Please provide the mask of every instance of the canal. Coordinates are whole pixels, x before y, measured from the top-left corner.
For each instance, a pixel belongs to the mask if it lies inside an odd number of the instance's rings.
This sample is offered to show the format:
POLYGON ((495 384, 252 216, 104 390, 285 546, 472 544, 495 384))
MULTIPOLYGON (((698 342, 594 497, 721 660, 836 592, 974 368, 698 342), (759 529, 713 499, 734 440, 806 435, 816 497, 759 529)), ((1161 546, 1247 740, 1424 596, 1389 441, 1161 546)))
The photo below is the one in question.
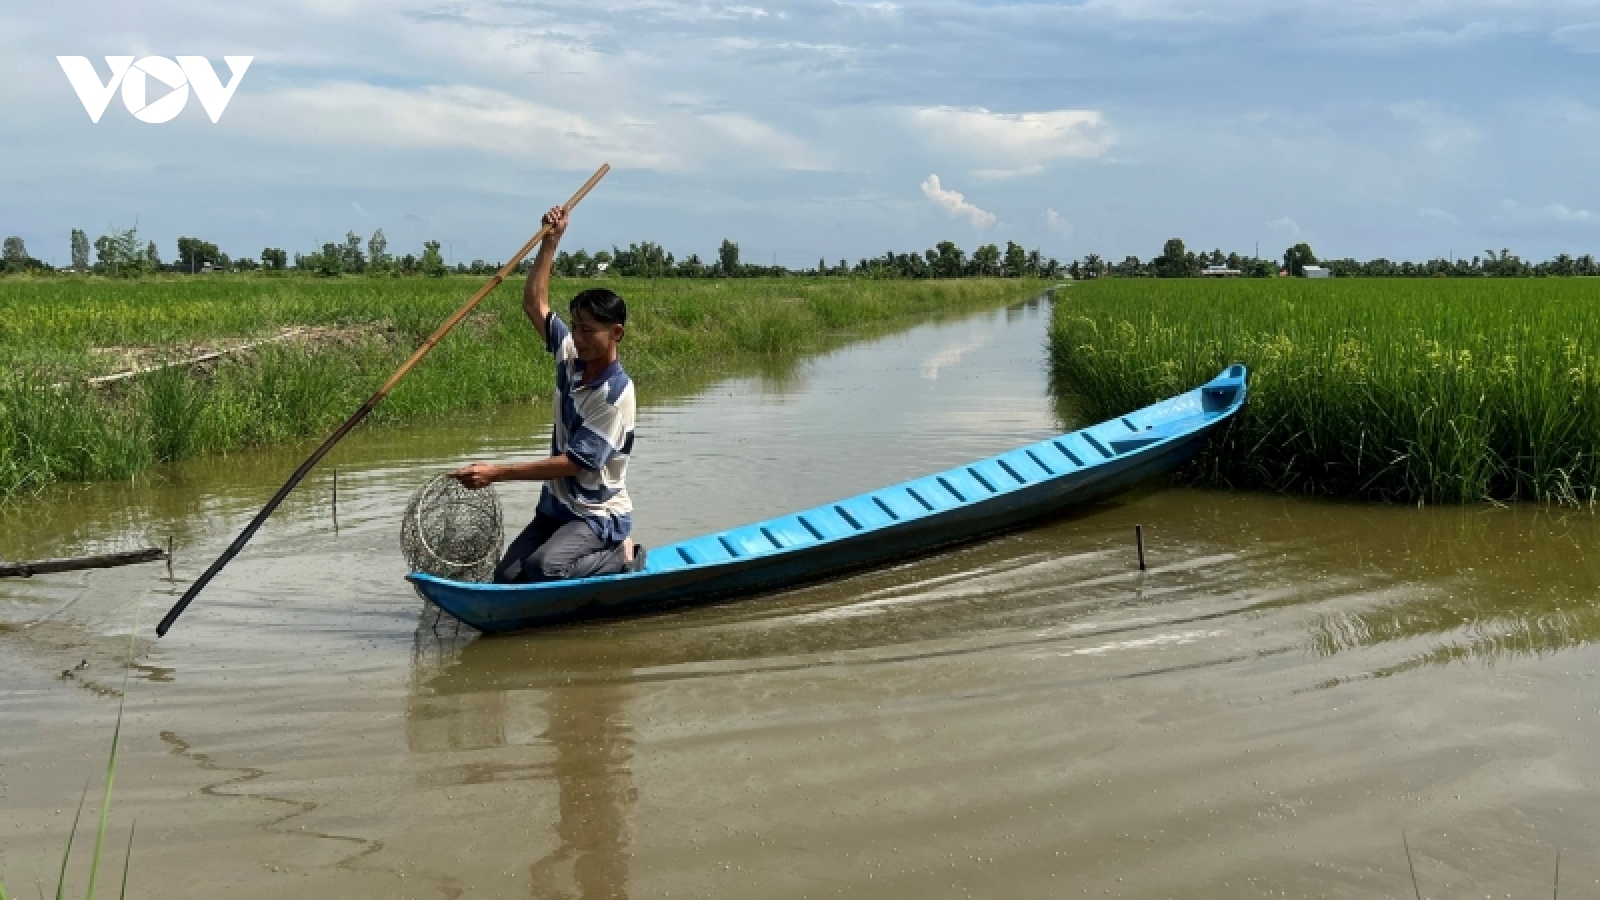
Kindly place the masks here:
MULTIPOLYGON (((137 817, 130 897, 1056 897, 1412 897, 1406 845, 1423 897, 1536 897, 1551 889, 1559 849, 1562 896, 1600 896, 1600 613, 1596 515, 1522 507, 1397 508, 1157 485, 987 543, 792 593, 682 611, 485 640, 425 607, 404 582, 396 524, 410 494, 433 474, 466 461, 528 457, 547 445, 547 402, 425 426, 361 431, 336 452, 341 497, 334 527, 329 473, 316 473, 162 641, 148 640, 154 622, 265 500, 307 448, 253 452, 171 466, 135 483, 64 487, 0 514, 0 555, 16 559, 177 543, 177 563, 0 582, 0 870, 13 894, 52 880, 80 791, 104 771, 133 621, 140 623, 106 856, 119 876, 128 824, 137 817), (1151 568, 1137 571, 1134 525, 1143 525, 1151 568)), ((915 328, 760 372, 728 372, 702 391, 644 406, 630 475, 639 538, 651 546, 790 511, 993 454, 1073 427, 1070 400, 1051 397, 1045 359, 1048 300, 915 328)), ((512 528, 533 514, 535 485, 501 490, 512 528)))

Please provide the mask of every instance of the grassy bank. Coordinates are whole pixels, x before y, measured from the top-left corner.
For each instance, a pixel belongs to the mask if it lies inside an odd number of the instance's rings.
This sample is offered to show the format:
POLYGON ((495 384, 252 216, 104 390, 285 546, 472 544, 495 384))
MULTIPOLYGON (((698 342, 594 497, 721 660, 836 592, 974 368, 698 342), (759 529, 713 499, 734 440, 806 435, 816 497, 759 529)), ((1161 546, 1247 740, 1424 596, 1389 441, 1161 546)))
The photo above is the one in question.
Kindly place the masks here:
MULTIPOLYGON (((293 279, 218 277, 125 281, 90 279, 7 280, 0 283, 0 499, 57 481, 125 478, 154 463, 323 434, 349 414, 483 279, 293 279), (175 367, 97 388, 86 383, 92 377, 266 339, 278 339, 201 366, 175 367)), ((552 297, 559 309, 576 290, 605 283, 629 299, 630 320, 623 358, 647 400, 654 384, 726 368, 744 357, 778 357, 820 350, 848 334, 868 333, 934 315, 990 308, 1037 293, 1040 284, 1028 280, 878 281, 841 278, 787 279, 556 281, 552 297)), ((552 387, 549 359, 520 309, 521 279, 498 290, 395 390, 369 421, 377 425, 415 420, 463 409, 545 398, 552 387)))
POLYGON ((1401 502, 1473 502, 1487 499, 1592 504, 1600 487, 1600 279, 1444 281, 1394 280, 1215 282, 1185 280, 1094 280, 1059 292, 1050 341, 1057 383, 1094 419, 1108 417, 1196 385, 1235 360, 1251 365, 1251 399, 1226 439, 1212 443, 1198 477, 1221 484, 1401 502))

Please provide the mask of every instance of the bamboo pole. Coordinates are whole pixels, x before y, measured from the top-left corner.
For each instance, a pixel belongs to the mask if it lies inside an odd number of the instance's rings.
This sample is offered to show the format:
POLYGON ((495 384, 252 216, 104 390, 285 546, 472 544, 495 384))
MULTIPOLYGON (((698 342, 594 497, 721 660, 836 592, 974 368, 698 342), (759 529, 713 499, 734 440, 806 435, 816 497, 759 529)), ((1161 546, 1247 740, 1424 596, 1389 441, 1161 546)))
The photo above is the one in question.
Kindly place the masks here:
MULTIPOLYGON (((288 479, 216 560, 189 587, 157 626, 157 636, 164 636, 194 598, 243 548, 270 515, 326 454, 376 407, 397 384, 461 321, 494 289, 499 286, 516 267, 548 235, 548 225, 542 227, 484 286, 439 326, 408 360, 292 473, 288 479)), ((610 170, 609 164, 603 164, 565 204, 569 210, 577 205, 610 170)))
POLYGON ((88 569, 109 568, 126 565, 155 561, 165 558, 168 554, 160 548, 149 548, 140 550, 73 558, 57 558, 20 562, 0 563, 0 577, 31 577, 37 574, 47 574, 88 569))

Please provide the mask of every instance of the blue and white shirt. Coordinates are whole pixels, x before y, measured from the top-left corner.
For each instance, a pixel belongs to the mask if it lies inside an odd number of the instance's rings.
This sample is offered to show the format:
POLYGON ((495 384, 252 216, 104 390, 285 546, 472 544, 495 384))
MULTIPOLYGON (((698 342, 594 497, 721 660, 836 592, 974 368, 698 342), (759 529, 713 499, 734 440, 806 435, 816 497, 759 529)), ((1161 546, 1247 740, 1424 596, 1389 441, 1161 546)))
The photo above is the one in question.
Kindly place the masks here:
POLYGON ((565 455, 580 467, 579 475, 546 481, 537 511, 564 521, 584 520, 600 540, 615 543, 630 534, 632 505, 625 484, 626 465, 633 448, 636 407, 632 381, 617 361, 585 381, 582 364, 567 325, 552 310, 546 321, 547 348, 556 358, 556 388, 550 455, 565 455))

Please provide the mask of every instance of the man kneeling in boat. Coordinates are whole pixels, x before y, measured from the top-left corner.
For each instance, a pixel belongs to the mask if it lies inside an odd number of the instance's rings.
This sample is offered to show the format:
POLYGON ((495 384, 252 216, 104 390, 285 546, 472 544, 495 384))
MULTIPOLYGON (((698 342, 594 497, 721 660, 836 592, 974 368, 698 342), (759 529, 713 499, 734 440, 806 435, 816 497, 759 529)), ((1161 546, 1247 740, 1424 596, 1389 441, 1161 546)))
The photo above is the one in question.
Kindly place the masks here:
POLYGON ((525 285, 523 307, 556 359, 556 384, 550 457, 541 460, 516 463, 473 463, 450 474, 471 490, 504 481, 544 481, 535 519, 514 539, 495 570, 496 583, 532 582, 605 575, 642 568, 646 551, 630 538, 632 506, 623 480, 634 441, 635 391, 618 359, 617 347, 625 332, 626 307, 622 297, 605 288, 582 290, 570 303, 571 329, 550 309, 548 298, 550 276, 556 248, 568 224, 566 208, 557 205, 542 220, 550 228, 537 253, 525 285))

